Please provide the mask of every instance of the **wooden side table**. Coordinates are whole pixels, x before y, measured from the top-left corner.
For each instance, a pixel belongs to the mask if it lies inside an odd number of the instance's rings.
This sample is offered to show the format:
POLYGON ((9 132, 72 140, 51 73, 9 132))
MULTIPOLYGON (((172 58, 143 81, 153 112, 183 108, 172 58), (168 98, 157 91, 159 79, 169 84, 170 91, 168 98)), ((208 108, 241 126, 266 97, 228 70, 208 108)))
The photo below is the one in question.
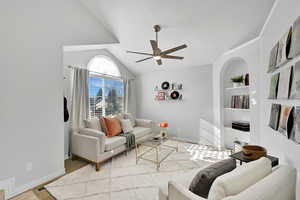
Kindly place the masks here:
MULTIPOLYGON (((241 150, 240 152, 234 153, 230 155, 230 157, 236 160, 240 161, 240 165, 242 165, 243 162, 246 163, 253 161, 254 160, 251 160, 244 156, 243 152, 241 150)), ((273 167, 277 166, 279 163, 279 159, 276 157, 272 157, 274 156, 267 155, 266 158, 269 158, 271 160, 272 166, 273 167)))

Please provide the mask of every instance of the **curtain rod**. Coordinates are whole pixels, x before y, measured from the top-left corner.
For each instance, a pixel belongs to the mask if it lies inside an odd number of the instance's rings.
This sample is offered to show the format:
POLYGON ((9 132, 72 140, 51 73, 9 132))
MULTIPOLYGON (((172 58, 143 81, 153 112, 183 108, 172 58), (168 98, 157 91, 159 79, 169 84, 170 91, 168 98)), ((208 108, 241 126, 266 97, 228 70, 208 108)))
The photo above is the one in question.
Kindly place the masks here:
MULTIPOLYGON (((96 74, 98 74, 105 77, 109 77, 115 79, 124 80, 126 80, 121 77, 114 76, 106 74, 100 73, 95 71, 87 70, 90 72, 96 74)), ((70 66, 69 64, 68 68, 72 69, 77 68, 81 68, 79 67, 70 66)), ((131 79, 126 79, 129 80, 133 80, 131 79)))

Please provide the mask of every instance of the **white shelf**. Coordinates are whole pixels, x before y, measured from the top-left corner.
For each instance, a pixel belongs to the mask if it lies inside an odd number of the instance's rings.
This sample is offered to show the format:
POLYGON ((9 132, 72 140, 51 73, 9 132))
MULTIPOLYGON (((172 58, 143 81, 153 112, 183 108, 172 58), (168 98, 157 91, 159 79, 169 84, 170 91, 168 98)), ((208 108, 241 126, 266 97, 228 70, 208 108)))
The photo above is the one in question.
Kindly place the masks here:
POLYGON ((241 86, 237 87, 232 87, 224 88, 227 90, 235 90, 248 89, 251 87, 249 86, 241 86))
POLYGON ((236 108, 224 108, 225 110, 238 111, 250 111, 250 109, 246 109, 236 108))
POLYGON ((225 126, 225 128, 229 130, 234 131, 241 134, 249 134, 250 136, 250 131, 244 131, 236 129, 233 129, 233 128, 229 126, 225 126))

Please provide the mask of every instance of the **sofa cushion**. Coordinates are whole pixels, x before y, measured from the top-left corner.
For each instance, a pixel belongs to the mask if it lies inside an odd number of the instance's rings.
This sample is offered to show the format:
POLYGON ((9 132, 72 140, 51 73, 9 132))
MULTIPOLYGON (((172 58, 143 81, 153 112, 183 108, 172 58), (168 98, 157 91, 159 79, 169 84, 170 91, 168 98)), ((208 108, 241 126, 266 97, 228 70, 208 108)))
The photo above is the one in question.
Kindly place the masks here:
POLYGON ((125 119, 129 119, 131 122, 133 127, 137 126, 136 125, 135 119, 132 114, 128 113, 124 113, 124 117, 125 119))
POLYGON ((143 137, 148 134, 150 134, 152 130, 150 129, 152 128, 138 127, 134 127, 132 133, 135 135, 136 139, 139 138, 143 137))
POLYGON ((196 194, 204 198, 207 198, 211 186, 216 178, 235 169, 236 167, 236 162, 234 159, 230 158, 230 159, 223 160, 213 164, 199 171, 195 177, 193 179, 189 187, 189 190, 195 194, 196 194))
POLYGON ((103 133, 104 131, 105 135, 108 135, 108 132, 107 127, 105 122, 105 118, 104 117, 100 117, 99 120, 101 127, 103 133))
POLYGON ((96 118, 92 118, 94 119, 84 120, 85 126, 87 128, 96 130, 101 131, 102 131, 100 123, 98 119, 96 118))
POLYGON ((256 183, 271 173, 272 171, 271 161, 267 158, 263 157, 258 160, 250 162, 241 166, 230 172, 218 177, 213 183, 211 188, 209 192, 208 199, 211 200, 220 200, 226 198, 224 197, 235 195, 243 191, 250 186, 256 183))
POLYGON ((111 137, 119 135, 122 131, 121 125, 119 119, 115 117, 109 118, 104 117, 105 121, 105 122, 107 129, 108 133, 107 131, 107 137, 111 137))
POLYGON ((126 142, 126 138, 124 137, 119 136, 116 136, 112 137, 107 137, 105 141, 105 151, 109 151, 114 149, 120 146, 125 144, 126 142))
POLYGON ((133 131, 133 127, 131 121, 128 119, 124 119, 120 121, 121 123, 122 129, 124 133, 128 133, 133 131))

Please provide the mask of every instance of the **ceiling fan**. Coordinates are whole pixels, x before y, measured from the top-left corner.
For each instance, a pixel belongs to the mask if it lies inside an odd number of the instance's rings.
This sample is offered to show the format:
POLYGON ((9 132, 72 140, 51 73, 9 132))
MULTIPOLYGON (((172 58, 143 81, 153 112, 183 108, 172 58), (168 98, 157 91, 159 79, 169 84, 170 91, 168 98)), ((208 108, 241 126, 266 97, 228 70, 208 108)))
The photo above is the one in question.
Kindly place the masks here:
POLYGON ((161 50, 158 46, 158 33, 161 29, 162 28, 158 25, 154 25, 154 30, 156 34, 156 40, 150 40, 150 42, 152 47, 153 53, 147 53, 131 51, 127 51, 127 53, 131 53, 143 55, 146 55, 151 56, 137 61, 135 62, 138 63, 152 58, 156 61, 158 65, 162 65, 162 58, 165 59, 177 59, 181 60, 185 58, 184 57, 169 55, 170 54, 174 52, 182 49, 187 48, 187 45, 185 44, 178 46, 177 47, 162 51, 161 50))

